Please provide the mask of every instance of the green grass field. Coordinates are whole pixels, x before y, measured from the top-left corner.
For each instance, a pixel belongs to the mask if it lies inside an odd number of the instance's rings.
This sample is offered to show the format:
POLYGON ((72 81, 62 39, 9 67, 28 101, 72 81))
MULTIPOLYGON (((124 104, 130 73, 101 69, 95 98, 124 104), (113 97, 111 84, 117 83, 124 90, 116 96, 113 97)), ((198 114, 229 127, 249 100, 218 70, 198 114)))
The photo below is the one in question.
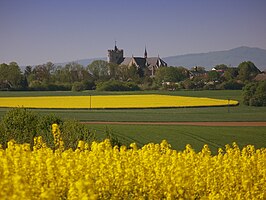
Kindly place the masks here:
MULTIPOLYGON (((230 107, 190 108, 162 109, 126 109, 104 110, 90 110, 36 109, 33 111, 43 114, 53 113, 66 119, 75 119, 81 121, 166 121, 232 121, 266 121, 266 107, 251 107, 243 105, 241 101, 241 91, 182 91, 168 92, 162 91, 128 92, 104 92, 86 91, 84 92, 0 92, 0 97, 9 96, 43 96, 86 95, 141 94, 162 94, 186 96, 201 97, 207 97, 221 99, 231 99, 240 101, 240 106, 230 107)), ((204 144, 208 144, 212 151, 216 152, 218 147, 224 147, 225 144, 231 144, 235 141, 241 147, 248 144, 252 144, 257 148, 265 147, 266 141, 266 127, 209 127, 172 125, 170 126, 154 125, 88 125, 91 130, 96 132, 98 138, 104 137, 103 133, 106 128, 110 129, 123 143, 128 144, 135 141, 139 146, 152 142, 158 143, 165 139, 171 144, 173 149, 183 150, 186 144, 191 144, 194 149, 198 151, 202 148, 204 144)), ((5 108, 0 108, 0 117, 9 109, 5 108)))
POLYGON ((186 144, 191 144, 193 148, 197 151, 201 150, 204 144, 208 144, 213 153, 216 153, 218 148, 224 148, 226 144, 231 144, 235 142, 241 147, 250 144, 255 145, 256 148, 260 148, 265 147, 266 141, 266 127, 212 127, 192 126, 170 125, 166 126, 156 125, 87 125, 91 131, 96 132, 96 137, 100 139, 105 136, 104 131, 109 130, 116 136, 125 144, 129 144, 135 141, 139 147, 150 142, 159 143, 164 139, 165 139, 171 144, 173 149, 184 150, 186 144))

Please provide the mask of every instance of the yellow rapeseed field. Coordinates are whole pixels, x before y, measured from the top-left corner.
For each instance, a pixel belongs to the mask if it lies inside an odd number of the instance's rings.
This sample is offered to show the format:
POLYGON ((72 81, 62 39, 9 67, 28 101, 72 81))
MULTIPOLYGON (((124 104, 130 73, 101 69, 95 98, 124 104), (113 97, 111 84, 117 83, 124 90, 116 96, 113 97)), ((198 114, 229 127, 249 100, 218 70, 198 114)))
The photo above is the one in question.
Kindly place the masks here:
POLYGON ((239 103, 237 101, 231 100, 230 101, 226 100, 206 98, 192 97, 177 96, 163 95, 110 95, 106 96, 60 96, 38 97, 4 97, 0 98, 0 107, 14 107, 37 108, 96 108, 94 109, 103 108, 153 108, 176 107, 184 107, 219 106, 224 106, 229 104, 232 105, 236 105, 239 103))
POLYGON ((159 144, 150 143, 141 148, 137 148, 136 144, 132 143, 129 148, 122 146, 111 147, 109 139, 99 143, 95 142, 89 145, 80 140, 76 150, 63 150, 63 145, 60 141, 60 130, 53 124, 53 132, 57 149, 53 150, 48 148, 41 137, 35 138, 33 150, 31 150, 29 144, 18 144, 14 141, 9 141, 6 149, 0 148, 0 200, 33 199, 68 199, 72 200, 89 199, 159 199, 235 199, 266 199, 266 149, 256 149, 250 145, 240 149, 235 143, 231 146, 227 145, 224 152, 220 149, 218 155, 212 156, 206 144, 198 154, 188 144, 184 151, 172 150, 167 142, 163 141, 159 144))

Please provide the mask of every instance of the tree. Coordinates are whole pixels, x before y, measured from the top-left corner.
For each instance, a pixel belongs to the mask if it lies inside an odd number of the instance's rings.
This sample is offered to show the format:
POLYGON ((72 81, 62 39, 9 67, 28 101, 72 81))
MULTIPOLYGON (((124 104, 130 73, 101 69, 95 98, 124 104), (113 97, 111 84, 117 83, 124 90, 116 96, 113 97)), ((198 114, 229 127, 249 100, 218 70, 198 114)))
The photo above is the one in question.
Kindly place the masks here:
POLYGON ((261 82, 250 83, 246 85, 243 89, 243 103, 247 105, 254 106, 266 106, 266 81, 259 81, 261 82))
POLYGON ((158 84, 161 84, 163 82, 179 82, 185 80, 187 77, 188 79, 188 70, 182 67, 162 67, 158 69, 155 74, 155 79, 158 84))
POLYGON ((101 79, 105 80, 106 79, 108 78, 109 72, 108 66, 108 62, 103 60, 95 60, 97 61, 93 61, 89 66, 88 64, 88 69, 89 71, 93 76, 96 80, 101 79))
POLYGON ((101 91, 133 91, 140 90, 140 89, 136 83, 130 82, 123 82, 115 80, 108 80, 110 81, 103 82, 99 82, 96 87, 96 90, 101 91))
POLYGON ((129 72, 128 66, 124 65, 119 65, 118 68, 118 75, 119 79, 121 79, 123 81, 127 81, 129 79, 129 75, 128 70, 129 72))
POLYGON ((32 75, 31 80, 32 81, 38 81, 44 83, 50 83, 51 81, 52 74, 53 74, 55 69, 55 65, 53 63, 49 62, 45 63, 47 64, 38 65, 33 69, 31 75, 32 75))
POLYGON ((30 66, 26 66, 25 70, 24 71, 24 76, 27 77, 32 74, 32 67, 30 66))
POLYGON ((260 73, 260 70, 250 61, 246 61, 241 63, 240 63, 238 67, 239 71, 239 73, 237 77, 240 80, 244 82, 245 81, 249 81, 253 79, 256 75, 260 73))
POLYGON ((113 80, 119 79, 119 65, 118 65, 114 63, 108 63, 108 67, 109 75, 110 79, 115 79, 113 80))
POLYGON ((216 65, 214 68, 217 70, 223 70, 224 71, 228 69, 228 66, 224 64, 218 64, 220 65, 216 65))
POLYGON ((68 74, 70 79, 69 82, 71 83, 78 82, 88 79, 90 76, 89 72, 81 65, 77 63, 73 62, 69 63, 65 66, 65 68, 66 74, 68 74))
POLYGON ((129 79, 135 82, 140 82, 140 77, 141 79, 144 75, 144 73, 142 69, 134 65, 133 65, 129 67, 128 70, 128 79, 129 79))
POLYGON ((221 75, 220 74, 220 73, 214 70, 210 71, 208 73, 208 80, 211 81, 218 81, 219 80, 221 75))
POLYGON ((238 73, 239 69, 237 68, 231 67, 227 69, 224 73, 224 78, 229 81, 230 80, 235 79, 238 75, 238 73))
POLYGON ((184 89, 195 89, 196 88, 196 84, 193 80, 187 79, 183 81, 182 84, 181 84, 184 89))
POLYGON ((125 65, 121 65, 119 66, 118 67, 118 76, 120 80, 124 81, 128 81, 141 82, 141 78, 143 77, 144 71, 143 73, 142 69, 138 68, 134 65, 133 65, 129 67, 125 65))
POLYGON ((200 66, 196 66, 192 68, 191 71, 198 72, 205 72, 205 67, 200 66))
POLYGON ((16 62, 12 62, 8 65, 4 63, 0 65, 0 88, 3 89, 19 89, 23 86, 21 86, 22 78, 22 73, 17 63, 16 62))
POLYGON ((77 63, 73 62, 66 64, 65 67, 59 66, 56 68, 54 76, 55 80, 60 83, 69 83, 80 82, 91 79, 91 75, 89 74, 88 70, 81 65, 77 63))

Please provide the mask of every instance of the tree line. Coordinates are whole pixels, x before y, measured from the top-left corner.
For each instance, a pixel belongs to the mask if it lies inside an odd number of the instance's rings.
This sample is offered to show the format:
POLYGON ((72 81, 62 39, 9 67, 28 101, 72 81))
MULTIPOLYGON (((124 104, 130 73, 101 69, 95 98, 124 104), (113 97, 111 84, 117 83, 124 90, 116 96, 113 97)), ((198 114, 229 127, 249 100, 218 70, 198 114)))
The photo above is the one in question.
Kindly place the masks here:
POLYGON ((149 89, 166 89, 170 90, 183 89, 240 89, 249 82, 253 80, 255 76, 261 72, 252 62, 248 61, 240 63, 237 67, 230 67, 224 64, 216 65, 213 70, 206 71, 204 67, 198 66, 188 69, 184 67, 162 67, 157 69, 154 77, 150 77, 147 69, 140 69, 135 66, 128 67, 114 64, 101 60, 97 60, 85 67, 75 62, 69 63, 64 66, 57 66, 51 62, 33 67, 28 65, 23 72, 15 61, 8 64, 4 63, 0 65, 0 89, 4 90, 86 90, 101 89, 101 86, 111 83, 130 83, 144 90, 149 89))
POLYGON ((256 76, 262 72, 250 61, 246 61, 239 64, 238 67, 231 67, 224 64, 216 65, 211 71, 206 71, 204 67, 198 66, 188 69, 184 67, 162 67, 156 70, 155 76, 150 77, 148 69, 142 69, 135 66, 130 67, 121 65, 112 64, 102 60, 97 60, 85 67, 75 62, 68 63, 64 66, 58 66, 50 62, 32 67, 27 65, 23 73, 16 62, 12 62, 8 64, 4 63, 0 64, 0 90, 30 90, 41 91, 43 90, 54 91, 73 90, 71 91, 93 90, 118 91, 141 90, 155 90, 162 89, 167 90, 190 89, 194 90, 205 89, 243 89, 244 103, 248 105, 266 105, 266 85, 265 81, 257 82, 253 81, 256 76), (259 87, 258 92, 255 88, 259 87))

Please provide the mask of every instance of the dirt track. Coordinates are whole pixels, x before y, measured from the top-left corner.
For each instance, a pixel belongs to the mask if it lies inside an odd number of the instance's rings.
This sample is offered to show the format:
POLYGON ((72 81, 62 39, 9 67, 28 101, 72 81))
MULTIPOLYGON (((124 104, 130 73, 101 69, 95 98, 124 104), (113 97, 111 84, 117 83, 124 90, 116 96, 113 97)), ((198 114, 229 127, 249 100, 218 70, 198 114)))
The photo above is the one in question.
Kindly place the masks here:
POLYGON ((266 126, 266 122, 98 122, 94 121, 96 122, 81 122, 84 124, 101 124, 120 125, 185 125, 202 126, 251 126, 255 127, 260 126, 266 126))

